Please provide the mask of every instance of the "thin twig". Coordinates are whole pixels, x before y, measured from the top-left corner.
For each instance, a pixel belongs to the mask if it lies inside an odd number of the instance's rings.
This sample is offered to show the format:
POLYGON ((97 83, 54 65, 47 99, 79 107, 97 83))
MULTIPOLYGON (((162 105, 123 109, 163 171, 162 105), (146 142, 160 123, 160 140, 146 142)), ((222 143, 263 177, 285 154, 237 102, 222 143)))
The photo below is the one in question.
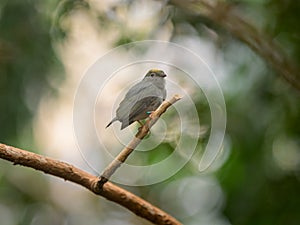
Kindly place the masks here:
POLYGON ((287 55, 274 39, 258 29, 243 17, 235 8, 232 4, 225 1, 197 0, 179 1, 181 0, 171 0, 170 3, 178 7, 186 10, 194 14, 208 19, 217 25, 228 31, 233 36, 248 46, 259 55, 273 68, 290 84, 295 88, 300 91, 300 70, 297 64, 290 58, 287 55))
POLYGON ((117 203, 128 209, 137 215, 154 223, 154 224, 163 225, 167 224, 172 225, 181 225, 181 223, 171 216, 148 202, 129 192, 109 182, 107 182, 100 190, 97 185, 99 178, 88 173, 72 165, 37 154, 0 143, 0 158, 11 162, 15 165, 20 165, 32 168, 64 179, 78 184, 86 188, 96 194, 104 197, 109 200, 117 203))
POLYGON ((159 108, 154 111, 143 126, 141 127, 140 128, 135 136, 132 140, 119 154, 104 170, 101 176, 98 184, 100 189, 107 181, 108 181, 113 174, 115 172, 134 150, 139 144, 143 138, 147 135, 152 126, 155 124, 158 119, 167 109, 169 107, 177 101, 181 99, 181 97, 177 95, 174 95, 171 99, 162 103, 159 108))

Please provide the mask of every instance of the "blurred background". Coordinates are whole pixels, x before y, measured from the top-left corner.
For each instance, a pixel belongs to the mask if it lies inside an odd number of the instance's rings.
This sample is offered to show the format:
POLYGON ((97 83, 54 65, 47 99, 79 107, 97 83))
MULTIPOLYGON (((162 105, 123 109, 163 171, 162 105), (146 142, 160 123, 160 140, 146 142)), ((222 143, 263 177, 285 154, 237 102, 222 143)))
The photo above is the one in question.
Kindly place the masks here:
MULTIPOLYGON (((74 96, 80 80, 90 65, 111 49, 122 44, 149 39, 175 42, 192 49, 207 60, 210 67, 214 70, 224 94, 227 113, 227 128, 224 143, 224 154, 214 168, 203 173, 198 172, 197 163, 201 154, 196 152, 192 160, 171 178, 157 184, 138 187, 122 186, 171 214, 184 224, 234 224, 243 225, 262 224, 295 225, 300 223, 300 91, 295 88, 300 79, 300 71, 293 68, 293 82, 283 78, 285 71, 291 71, 291 65, 300 65, 300 2, 291 0, 261 0, 223 1, 211 8, 205 0, 193 5, 188 2, 183 5, 178 1, 166 1, 68 0, 64 1, 44 0, 1 0, 0 5, 0 94, 0 142, 65 161, 93 173, 78 151, 72 124, 74 96), (231 15, 250 22, 254 27, 243 30, 231 15), (264 54, 263 49, 252 44, 251 38, 260 43, 268 43, 269 54, 264 54)), ((0 211, 1 225, 63 224, 67 225, 92 224, 151 224, 118 205, 96 196, 81 187, 51 176, 1 160, 0 165, 0 211)), ((199 150, 207 144, 210 126, 210 109, 204 95, 195 89, 193 97, 203 127, 198 143, 199 150)), ((148 162, 160 160, 172 151, 172 143, 167 140, 161 145, 157 146, 155 151, 139 157, 148 162)), ((183 79, 179 85, 187 85, 183 79)))

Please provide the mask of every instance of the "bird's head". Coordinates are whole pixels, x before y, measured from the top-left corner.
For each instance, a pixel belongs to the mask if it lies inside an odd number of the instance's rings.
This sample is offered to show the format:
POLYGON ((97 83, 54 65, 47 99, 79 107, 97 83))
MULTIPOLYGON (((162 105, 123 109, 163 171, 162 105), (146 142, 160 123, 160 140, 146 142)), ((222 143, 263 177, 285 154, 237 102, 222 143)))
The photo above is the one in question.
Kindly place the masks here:
POLYGON ((164 72, 164 71, 157 69, 152 69, 148 71, 143 80, 143 81, 150 82, 159 88, 162 89, 165 87, 165 79, 163 79, 167 76, 164 72))
POLYGON ((166 77, 166 73, 165 75, 164 71, 157 69, 152 69, 150 70, 149 70, 147 74, 146 73, 145 78, 148 77, 153 77, 151 78, 159 77, 163 78, 166 77))

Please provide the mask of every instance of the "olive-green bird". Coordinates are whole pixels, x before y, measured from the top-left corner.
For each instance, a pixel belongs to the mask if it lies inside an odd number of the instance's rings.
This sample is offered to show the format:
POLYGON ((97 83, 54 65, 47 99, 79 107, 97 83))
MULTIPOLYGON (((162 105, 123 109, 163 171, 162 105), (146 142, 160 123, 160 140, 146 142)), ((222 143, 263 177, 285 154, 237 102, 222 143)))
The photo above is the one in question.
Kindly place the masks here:
POLYGON ((165 81, 166 74, 161 70, 155 69, 151 69, 140 82, 135 85, 129 89, 124 98, 119 105, 118 109, 116 111, 116 116, 112 120, 106 127, 106 128, 110 126, 113 122, 117 121, 121 121, 121 130, 125 128, 137 120, 140 124, 140 120, 147 118, 151 112, 157 109, 161 103, 165 100, 166 96, 165 81))

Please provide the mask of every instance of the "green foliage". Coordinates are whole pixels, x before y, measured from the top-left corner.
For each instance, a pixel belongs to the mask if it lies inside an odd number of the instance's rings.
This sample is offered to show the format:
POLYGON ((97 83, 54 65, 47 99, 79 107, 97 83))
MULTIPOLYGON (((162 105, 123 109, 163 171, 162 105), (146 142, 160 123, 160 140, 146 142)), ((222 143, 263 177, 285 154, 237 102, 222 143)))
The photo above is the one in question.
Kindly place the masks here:
MULTIPOLYGON (((62 79, 60 64, 55 55, 52 46, 52 42, 49 35, 50 25, 49 11, 45 10, 45 7, 50 7, 43 1, 18 0, 0 2, 0 122, 1 126, 0 133, 0 142, 17 146, 22 148, 34 150, 34 144, 32 134, 32 122, 35 115, 41 99, 43 95, 51 95, 55 94, 56 86, 62 79)), ((19 168, 15 168, 20 172, 15 172, 11 170, 13 166, 1 160, 0 165, 0 210, 1 224, 31 224, 34 217, 41 207, 35 207, 41 202, 46 202, 44 196, 47 196, 47 184, 45 177, 41 177, 33 171, 27 172, 19 168), (22 187, 15 183, 14 180, 19 180, 22 187)))
POLYGON ((68 28, 64 26, 63 26, 62 22, 64 18, 68 17, 72 12, 76 10, 83 9, 87 10, 89 9, 89 5, 87 1, 83 0, 65 0, 61 1, 56 5, 52 20, 51 31, 51 36, 53 40, 58 41, 67 38, 68 32, 68 28))
POLYGON ((269 13, 270 11, 270 21, 269 25, 270 27, 270 31, 274 37, 279 40, 285 49, 291 56, 295 58, 295 62, 298 62, 300 59, 300 28, 298 24, 300 5, 300 1, 286 0, 288 1, 271 0, 266 6, 270 8, 269 13))
POLYGON ((59 74, 50 73, 50 69, 59 64, 53 51, 49 31, 50 20, 41 13, 42 4, 38 1, 34 4, 30 1, 26 0, 24 1, 8 1, 1 5, 0 31, 1 35, 0 40, 0 99, 0 123, 2 128, 0 132, 0 141, 6 143, 12 144, 21 139, 22 133, 26 134, 20 146, 24 146, 24 140, 28 139, 28 145, 31 141, 31 127, 30 123, 37 107, 42 93, 53 92, 56 88, 51 86, 50 79, 57 78, 59 74))

